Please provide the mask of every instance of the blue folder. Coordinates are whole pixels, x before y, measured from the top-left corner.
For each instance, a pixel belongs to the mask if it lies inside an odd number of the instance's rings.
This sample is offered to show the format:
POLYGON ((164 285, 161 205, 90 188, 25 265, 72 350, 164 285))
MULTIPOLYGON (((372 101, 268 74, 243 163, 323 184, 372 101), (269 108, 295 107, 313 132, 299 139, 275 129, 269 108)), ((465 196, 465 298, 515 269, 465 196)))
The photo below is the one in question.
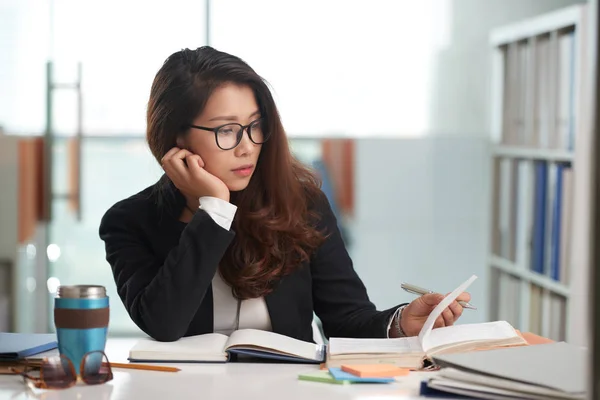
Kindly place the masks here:
POLYGON ((54 349, 58 346, 56 334, 35 334, 13 333, 0 332, 0 361, 11 360, 17 360, 54 349))
POLYGON ((546 162, 536 161, 535 180, 534 206, 533 241, 532 251, 531 255, 532 259, 532 270, 541 274, 545 274, 545 253, 546 235, 547 189, 547 183, 548 167, 546 162))
POLYGON ((551 242, 550 277, 558 282, 560 279, 560 260, 561 256, 560 247, 561 246, 560 239, 561 232, 563 228, 561 225, 561 220, 563 209, 562 203, 563 185, 563 176, 565 168, 568 168, 565 165, 559 164, 556 169, 556 178, 554 198, 552 213, 551 242))

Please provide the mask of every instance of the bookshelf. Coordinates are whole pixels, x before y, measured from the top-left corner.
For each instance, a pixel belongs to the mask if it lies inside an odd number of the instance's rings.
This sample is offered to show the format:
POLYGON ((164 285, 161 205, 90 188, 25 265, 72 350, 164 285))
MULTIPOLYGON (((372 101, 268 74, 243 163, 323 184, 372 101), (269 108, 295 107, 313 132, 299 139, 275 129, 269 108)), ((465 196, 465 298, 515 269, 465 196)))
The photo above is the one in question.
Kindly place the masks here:
POLYGON ((514 146, 505 146, 499 145, 493 147, 492 152, 495 157, 520 159, 539 160, 544 160, 552 162, 572 162, 573 158, 573 152, 567 150, 547 149, 525 148, 514 146))
POLYGON ((535 333, 557 340, 568 340, 569 302, 574 265, 573 236, 577 221, 574 217, 574 204, 580 203, 576 197, 582 195, 580 190, 575 190, 575 180, 580 178, 578 145, 588 142, 582 139, 583 132, 578 123, 583 83, 582 67, 585 47, 585 4, 580 4, 495 29, 490 34, 492 61, 491 163, 492 167, 491 226, 488 263, 490 270, 489 318, 507 320, 518 329, 535 333))

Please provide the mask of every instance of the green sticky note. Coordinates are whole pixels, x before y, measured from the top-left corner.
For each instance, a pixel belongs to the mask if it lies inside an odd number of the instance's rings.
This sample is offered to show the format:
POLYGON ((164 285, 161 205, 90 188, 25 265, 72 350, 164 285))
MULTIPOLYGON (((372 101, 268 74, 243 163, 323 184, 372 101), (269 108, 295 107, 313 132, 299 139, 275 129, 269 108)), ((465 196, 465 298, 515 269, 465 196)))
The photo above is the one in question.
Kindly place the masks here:
POLYGON ((318 382, 336 384, 350 384, 354 382, 346 380, 337 380, 326 370, 320 370, 318 371, 314 371, 306 373, 302 373, 298 375, 298 379, 300 380, 318 382))

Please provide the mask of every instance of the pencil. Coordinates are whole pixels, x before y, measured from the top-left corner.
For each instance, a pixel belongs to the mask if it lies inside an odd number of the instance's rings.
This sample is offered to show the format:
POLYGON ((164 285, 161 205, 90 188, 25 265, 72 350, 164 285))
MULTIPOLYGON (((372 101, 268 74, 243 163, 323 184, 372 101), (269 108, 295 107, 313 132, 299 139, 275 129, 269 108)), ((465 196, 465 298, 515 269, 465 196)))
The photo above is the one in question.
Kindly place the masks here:
MULTIPOLYGON (((135 369, 142 370, 148 370, 166 372, 177 372, 181 370, 175 367, 159 366, 143 364, 120 363, 116 363, 110 362, 110 367, 113 368, 135 369)), ((103 365, 107 365, 104 362, 103 365)))

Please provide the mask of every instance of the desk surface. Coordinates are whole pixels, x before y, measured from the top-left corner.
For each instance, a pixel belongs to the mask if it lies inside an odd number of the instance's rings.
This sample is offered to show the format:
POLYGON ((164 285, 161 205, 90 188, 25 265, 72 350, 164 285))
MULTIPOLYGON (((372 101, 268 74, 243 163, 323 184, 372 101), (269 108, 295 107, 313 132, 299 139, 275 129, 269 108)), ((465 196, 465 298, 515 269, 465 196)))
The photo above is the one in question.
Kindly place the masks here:
MULTIPOLYGON (((388 384, 370 384, 336 385, 314 382, 299 381, 297 377, 300 372, 315 370, 319 367, 312 365, 306 365, 262 363, 230 363, 226 364, 163 364, 180 367, 180 372, 173 373, 124 369, 114 369, 114 379, 109 383, 103 385, 89 386, 83 384, 64 390, 30 390, 19 376, 0 375, 0 400, 42 399, 47 400, 61 399, 92 400, 125 399, 183 399, 187 398, 214 399, 282 399, 289 400, 314 398, 331 400, 342 399, 367 399, 371 400, 396 399, 408 400, 418 398, 418 389, 420 381, 435 372, 414 372, 399 382, 388 384)), ((109 339, 106 348, 107 357, 113 362, 125 362, 129 349, 135 343, 136 339, 109 339)))

